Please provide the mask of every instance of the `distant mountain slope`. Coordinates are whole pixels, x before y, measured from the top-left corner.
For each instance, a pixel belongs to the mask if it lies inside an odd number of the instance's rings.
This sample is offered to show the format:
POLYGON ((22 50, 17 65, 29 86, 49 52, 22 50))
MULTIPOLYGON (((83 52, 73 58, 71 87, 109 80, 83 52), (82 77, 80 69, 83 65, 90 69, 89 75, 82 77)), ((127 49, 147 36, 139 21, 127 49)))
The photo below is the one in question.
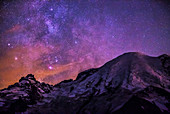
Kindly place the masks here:
POLYGON ((53 86, 43 83, 36 81, 32 74, 27 76, 28 77, 23 78, 17 83, 7 88, 0 91, 0 112, 15 112, 38 113, 57 113, 61 114, 79 113, 83 114, 90 113, 104 114, 104 113, 127 114, 141 114, 145 113, 149 114, 164 113, 170 113, 170 56, 165 54, 158 57, 151 57, 140 53, 134 52, 126 53, 108 62, 101 67, 87 70, 78 74, 76 80, 66 80, 59 83, 53 86))

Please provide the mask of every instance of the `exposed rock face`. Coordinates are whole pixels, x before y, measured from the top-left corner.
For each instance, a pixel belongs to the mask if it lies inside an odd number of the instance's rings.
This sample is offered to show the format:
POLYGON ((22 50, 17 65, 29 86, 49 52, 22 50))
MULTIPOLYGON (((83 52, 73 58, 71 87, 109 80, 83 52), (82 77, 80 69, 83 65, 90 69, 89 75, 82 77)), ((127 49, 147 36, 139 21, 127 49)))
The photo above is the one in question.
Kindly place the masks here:
POLYGON ((10 113, 15 112, 25 112, 26 110, 29 106, 30 105, 32 105, 38 103, 36 102, 44 98, 44 95, 52 91, 53 87, 51 85, 43 83, 38 82, 34 77, 35 76, 30 74, 25 77, 22 77, 19 81, 19 82, 14 84, 14 85, 9 86, 9 87, 4 89, 0 91, 0 112, 6 112, 10 113))
POLYGON ((25 78, 21 78, 20 82, 10 86, 6 89, 0 91, 0 106, 1 112, 9 112, 10 109, 12 113, 13 112, 40 113, 57 113, 62 114, 69 113, 95 113, 100 114, 107 113, 124 114, 128 114, 159 113, 170 113, 170 56, 166 55, 162 55, 158 57, 152 57, 138 53, 132 53, 124 54, 110 61, 99 68, 87 70, 81 73, 77 76, 76 80, 66 80, 59 83, 53 86, 43 83, 37 82, 32 75, 29 75, 25 78), (21 106, 23 108, 17 108, 21 106))

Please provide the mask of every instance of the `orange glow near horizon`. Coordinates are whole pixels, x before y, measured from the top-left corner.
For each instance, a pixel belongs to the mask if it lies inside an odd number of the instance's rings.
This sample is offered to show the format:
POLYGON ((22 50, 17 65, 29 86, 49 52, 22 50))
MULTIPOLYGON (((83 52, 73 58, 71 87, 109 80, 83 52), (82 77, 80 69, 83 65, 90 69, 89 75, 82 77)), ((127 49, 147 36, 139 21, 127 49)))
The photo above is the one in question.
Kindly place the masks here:
POLYGON ((60 75, 59 76, 54 78, 51 80, 44 81, 50 84, 56 84, 61 81, 67 79, 75 79, 78 73, 83 70, 88 69, 90 65, 83 65, 87 61, 83 61, 83 60, 71 63, 63 64, 58 64, 52 65, 52 69, 49 69, 47 64, 42 64, 43 60, 42 62, 41 56, 42 56, 50 51, 50 49, 46 47, 45 47, 41 44, 39 44, 34 47, 27 47, 21 48, 23 47, 17 47, 9 50, 0 60, 0 71, 1 77, 0 88, 5 88, 12 84, 19 81, 20 78, 27 75, 28 74, 33 74, 37 80, 42 82, 46 78, 48 78, 48 76, 54 76, 59 74, 63 72, 68 72, 68 73, 60 75))

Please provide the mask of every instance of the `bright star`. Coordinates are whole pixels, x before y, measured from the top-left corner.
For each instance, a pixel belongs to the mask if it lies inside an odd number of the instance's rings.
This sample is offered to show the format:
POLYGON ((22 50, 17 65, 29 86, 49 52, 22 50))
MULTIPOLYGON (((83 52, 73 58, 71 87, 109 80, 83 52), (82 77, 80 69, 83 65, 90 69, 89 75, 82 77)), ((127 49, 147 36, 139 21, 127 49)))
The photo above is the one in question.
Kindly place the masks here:
POLYGON ((50 70, 54 68, 51 66, 48 67, 50 70))
POLYGON ((15 60, 18 60, 17 56, 16 58, 15 56, 15 60))

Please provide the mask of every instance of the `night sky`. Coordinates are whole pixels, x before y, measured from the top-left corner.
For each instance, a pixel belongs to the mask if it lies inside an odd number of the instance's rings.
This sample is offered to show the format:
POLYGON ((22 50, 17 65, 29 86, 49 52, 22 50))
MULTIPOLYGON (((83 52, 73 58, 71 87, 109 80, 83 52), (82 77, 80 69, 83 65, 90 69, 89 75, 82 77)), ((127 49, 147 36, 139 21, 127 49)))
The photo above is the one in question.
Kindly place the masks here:
POLYGON ((170 55, 170 3, 165 0, 1 0, 0 5, 0 88, 3 88, 18 81, 23 76, 25 76, 29 73, 34 74, 37 80, 46 82, 51 84, 55 84, 63 80, 72 78, 75 79, 78 73, 89 68, 98 67, 102 65, 106 62, 126 52, 132 52, 137 51, 152 56, 157 56, 165 53, 170 55))

